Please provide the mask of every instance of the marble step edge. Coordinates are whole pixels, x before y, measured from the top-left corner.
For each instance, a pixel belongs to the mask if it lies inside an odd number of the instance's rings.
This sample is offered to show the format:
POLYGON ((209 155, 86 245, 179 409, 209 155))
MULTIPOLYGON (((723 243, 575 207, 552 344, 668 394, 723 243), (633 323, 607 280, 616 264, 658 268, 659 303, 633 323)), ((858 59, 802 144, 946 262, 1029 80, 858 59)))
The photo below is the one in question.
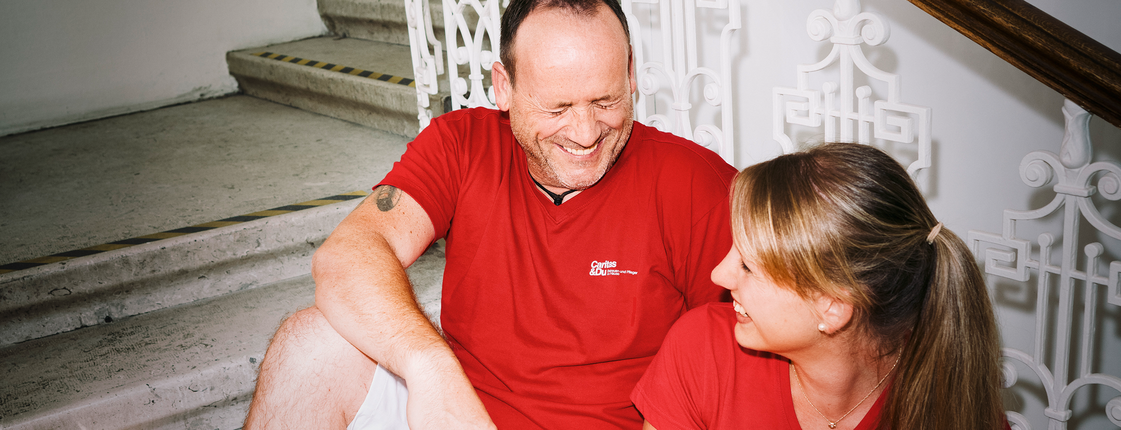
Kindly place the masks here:
POLYGON ((0 428, 14 429, 97 428, 103 429, 240 428, 252 395, 258 369, 271 335, 284 317, 312 303, 314 287, 310 276, 304 275, 268 285, 118 321, 0 349, 0 356, 6 364, 2 371, 6 384, 0 388, 0 428))
MULTIPOLYGON (((408 44, 407 17, 403 0, 318 0, 317 5, 320 16, 331 33, 342 36, 406 45, 408 44)), ((444 39, 444 21, 441 0, 428 0, 434 34, 440 39, 444 39)))
MULTIPOLYGON (((409 137, 415 136, 419 129, 417 97, 428 97, 433 117, 442 114, 451 95, 444 89, 434 95, 418 95, 412 76, 396 76, 386 75, 377 70, 364 70, 350 65, 329 63, 319 58, 302 58, 295 62, 275 59, 293 60, 298 58, 284 52, 272 52, 270 46, 226 53, 230 74, 237 80, 240 90, 249 95, 409 137)), ((391 69, 399 69, 402 63, 411 71, 411 58, 406 55, 379 59, 379 61, 400 63, 391 69)), ((379 42, 365 42, 372 45, 379 42)))
POLYGON ((0 275, 0 346, 12 344, 107 322, 246 289, 310 272, 310 256, 334 228, 362 199, 355 199, 148 243, 0 275))

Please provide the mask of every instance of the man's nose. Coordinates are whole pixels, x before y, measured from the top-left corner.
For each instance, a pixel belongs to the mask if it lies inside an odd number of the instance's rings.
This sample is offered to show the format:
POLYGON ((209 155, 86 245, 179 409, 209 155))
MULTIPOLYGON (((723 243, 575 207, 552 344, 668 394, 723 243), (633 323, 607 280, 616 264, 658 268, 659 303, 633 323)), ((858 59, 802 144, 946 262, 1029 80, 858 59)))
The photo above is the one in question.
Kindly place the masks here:
POLYGON ((577 144, 585 148, 589 148, 595 145, 599 139, 600 135, 597 125, 594 109, 574 109, 569 129, 568 138, 577 144))

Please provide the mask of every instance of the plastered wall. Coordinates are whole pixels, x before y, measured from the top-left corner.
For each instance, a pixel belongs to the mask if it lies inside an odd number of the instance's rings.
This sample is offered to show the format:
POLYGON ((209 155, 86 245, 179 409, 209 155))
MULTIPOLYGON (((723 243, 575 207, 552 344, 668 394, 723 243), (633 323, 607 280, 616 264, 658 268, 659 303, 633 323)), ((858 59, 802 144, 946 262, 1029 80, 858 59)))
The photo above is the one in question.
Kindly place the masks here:
POLYGON ((195 0, 168 2, 137 0, 14 0, 0 2, 0 56, 5 64, 0 69, 0 136, 4 135, 212 97, 235 92, 237 83, 229 76, 224 57, 226 51, 315 36, 327 32, 317 13, 315 0, 195 0))

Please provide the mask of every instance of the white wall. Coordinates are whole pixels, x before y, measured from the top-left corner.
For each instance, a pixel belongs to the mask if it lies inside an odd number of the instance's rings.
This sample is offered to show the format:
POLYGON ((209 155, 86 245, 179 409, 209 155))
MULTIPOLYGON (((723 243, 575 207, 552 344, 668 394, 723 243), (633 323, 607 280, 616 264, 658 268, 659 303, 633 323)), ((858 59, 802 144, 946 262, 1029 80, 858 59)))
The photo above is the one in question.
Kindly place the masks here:
POLYGON ((9 134, 222 95, 237 91, 236 83, 228 72, 224 56, 227 51, 326 34, 326 29, 318 17, 315 0, 201 0, 179 1, 118 0, 8 0, 0 2, 0 57, 5 64, 0 69, 0 136, 9 134))
MULTIPOLYGON (((1019 163, 1028 152, 1039 150, 1058 152, 1063 135, 1062 97, 904 0, 865 0, 863 10, 881 13, 891 24, 891 36, 885 46, 864 49, 870 59, 882 69, 902 75, 903 102, 932 107, 934 167, 925 179, 929 202, 939 219, 962 237, 971 229, 999 233, 1004 209, 1035 209, 1050 201, 1054 194, 1049 186, 1038 190, 1024 185, 1019 176, 1019 163)), ((744 21, 736 70, 737 164, 739 168, 775 155, 780 150, 771 137, 771 87, 796 86, 795 66, 814 63, 825 56, 827 43, 812 42, 806 34, 806 18, 813 9, 832 9, 832 0, 745 0, 744 21)), ((1062 19, 1079 20, 1072 25, 1117 50, 1121 45, 1121 2, 1106 0, 1032 0, 1039 8, 1061 11, 1062 19)), ((999 296, 995 298, 1005 345, 1032 352, 1035 318, 1034 310, 1035 288, 989 279, 999 296)), ((1121 376, 1121 308, 1103 305, 1098 335, 1105 346, 1094 353, 1098 371, 1121 376)), ((1046 428, 1036 380, 1021 368, 1021 384, 1014 392, 1014 402, 1032 421, 1033 428, 1046 428)), ((1121 160, 1121 131, 1097 118, 1090 123, 1098 160, 1121 160)), ((1076 403, 1077 429, 1116 428, 1104 418, 1104 404, 1119 393, 1103 388, 1093 407, 1085 406, 1086 398, 1076 403)), ((1099 199, 1099 206, 1113 223, 1121 225, 1120 204, 1099 199)), ((1121 241, 1103 236, 1099 239, 1111 250, 1103 258, 1121 261, 1121 241)), ((1035 239, 1037 229, 1022 227, 1022 238, 1035 239)), ((1061 237, 1062 229, 1051 224, 1055 235, 1061 237)))

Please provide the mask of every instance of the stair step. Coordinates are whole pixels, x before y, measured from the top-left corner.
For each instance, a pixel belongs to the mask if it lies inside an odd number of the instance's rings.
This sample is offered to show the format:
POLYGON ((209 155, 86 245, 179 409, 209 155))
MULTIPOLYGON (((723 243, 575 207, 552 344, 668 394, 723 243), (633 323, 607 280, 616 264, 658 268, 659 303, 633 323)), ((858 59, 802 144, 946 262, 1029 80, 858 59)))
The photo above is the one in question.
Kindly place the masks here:
MULTIPOLYGON (((403 45, 409 45, 406 14, 403 0, 318 0, 318 11, 327 28, 335 35, 403 45)), ((429 2, 433 28, 436 36, 443 41, 444 25, 441 0, 433 0, 429 2)))
POLYGON ((0 389, 2 427, 7 429, 90 428, 237 428, 241 426, 235 412, 240 412, 242 421, 253 387, 257 366, 271 336, 284 316, 313 302, 313 281, 305 276, 203 302, 10 346, 0 351, 4 383, 0 389), (207 414, 206 409, 233 409, 225 414, 207 414))
POLYGON ((53 262, 50 256, 272 208, 358 190, 368 191, 385 175, 404 152, 408 138, 245 95, 236 95, 0 138, 0 172, 0 274, 7 272, 8 264, 28 261, 53 262))
MULTIPOLYGON (((255 385, 257 369, 272 336, 284 316, 313 303, 314 282, 305 274, 243 291, 65 333, 0 348, 0 424, 3 429, 41 429, 74 428, 119 429, 131 428, 162 429, 183 428, 240 429, 255 385)), ((439 298, 443 267, 443 242, 435 244, 408 270, 419 300, 432 318, 439 314, 439 298)))
MULTIPOLYGON (((238 82, 241 90, 250 95, 402 135, 411 137, 416 135, 419 127, 417 116, 417 96, 415 85, 410 85, 414 77, 409 46, 350 38, 320 37, 263 47, 229 52, 227 58, 230 72, 238 82)), ((448 97, 448 90, 442 86, 439 94, 430 96, 430 108, 435 116, 444 112, 444 99, 448 97)))
POLYGON ((0 346, 114 321, 136 315, 255 287, 310 272, 311 255, 333 229, 362 199, 355 199, 123 248, 0 275, 0 346))

